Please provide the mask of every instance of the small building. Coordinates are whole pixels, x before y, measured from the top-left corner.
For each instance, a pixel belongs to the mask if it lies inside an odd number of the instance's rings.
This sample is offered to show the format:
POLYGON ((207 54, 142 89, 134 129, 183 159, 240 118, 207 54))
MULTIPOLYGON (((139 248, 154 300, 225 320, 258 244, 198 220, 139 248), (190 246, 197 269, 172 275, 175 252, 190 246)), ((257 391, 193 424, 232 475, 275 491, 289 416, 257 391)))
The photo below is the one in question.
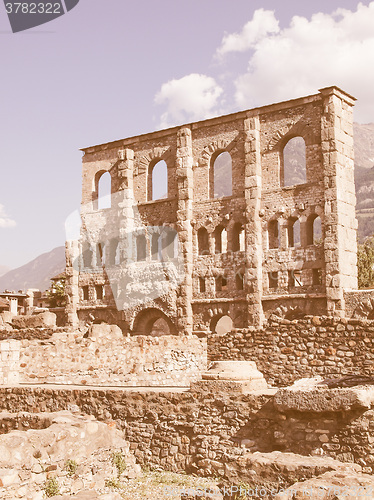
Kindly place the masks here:
POLYGON ((0 300, 3 299, 2 302, 8 304, 8 309, 3 309, 9 311, 15 315, 22 314, 26 314, 26 309, 27 305, 26 300, 28 298, 28 294, 27 294, 22 291, 15 292, 13 291, 6 290, 2 293, 0 293, 0 300))

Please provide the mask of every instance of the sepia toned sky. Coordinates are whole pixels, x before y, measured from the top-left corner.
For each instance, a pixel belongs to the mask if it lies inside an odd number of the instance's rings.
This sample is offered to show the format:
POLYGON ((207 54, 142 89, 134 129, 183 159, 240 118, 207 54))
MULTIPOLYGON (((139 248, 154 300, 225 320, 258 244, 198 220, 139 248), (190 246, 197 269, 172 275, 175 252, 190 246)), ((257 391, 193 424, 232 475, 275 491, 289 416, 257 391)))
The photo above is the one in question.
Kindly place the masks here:
POLYGON ((152 131, 161 128, 314 93, 324 86, 337 85, 358 98, 354 120, 365 123, 374 121, 374 1, 327 0, 187 0, 80 0, 79 4, 67 14, 45 25, 20 33, 12 34, 4 6, 0 4, 0 60, 1 64, 0 151, 0 263, 13 269, 65 242, 64 222, 68 215, 79 207, 81 183, 81 154, 79 148, 152 131))

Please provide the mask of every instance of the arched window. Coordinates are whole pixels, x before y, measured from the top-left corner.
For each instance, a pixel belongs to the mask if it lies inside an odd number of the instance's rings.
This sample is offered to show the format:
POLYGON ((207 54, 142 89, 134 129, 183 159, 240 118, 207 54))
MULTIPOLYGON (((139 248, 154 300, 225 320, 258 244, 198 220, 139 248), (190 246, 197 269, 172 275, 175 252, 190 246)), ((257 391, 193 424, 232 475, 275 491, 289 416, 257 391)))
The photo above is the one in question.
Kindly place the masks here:
POLYGON ((144 234, 141 234, 136 237, 136 260, 139 261, 145 261, 146 259, 146 238, 144 234))
POLYGON ((307 181, 306 172, 306 153, 305 142, 302 137, 294 137, 288 141, 283 150, 283 160, 282 185, 285 187, 304 183, 307 181))
POLYGON ((276 220, 270 220, 268 224, 268 248, 270 249, 279 248, 279 222, 276 220))
POLYGON ((245 235, 243 225, 240 223, 235 223, 232 230, 232 251, 235 252, 240 251, 244 251, 245 249, 245 238, 244 240, 245 235))
POLYGON ((299 219, 294 218, 290 218, 289 217, 287 226, 288 246, 289 248, 294 247, 299 247, 300 245, 300 223, 299 219))
POLYGON ((82 295, 83 300, 88 301, 89 299, 89 286, 86 285, 82 287, 82 295))
POLYGON ((104 286, 102 285, 95 285, 95 288, 96 300, 102 300, 104 297, 104 286))
POLYGON ((222 253, 226 253, 227 251, 227 233, 226 229, 222 226, 218 226, 215 230, 214 234, 215 248, 215 253, 217 254, 222 253))
POLYGON ((199 277, 199 291, 200 293, 204 293, 206 290, 206 282, 204 277, 199 277))
POLYGON ((236 289, 240 291, 244 289, 244 272, 243 270, 236 272, 235 279, 236 285, 236 289))
POLYGON ((307 245, 319 245, 322 241, 322 225, 320 217, 315 214, 313 214, 308 217, 306 225, 306 233, 307 245))
POLYGON ((218 198, 232 195, 232 162, 231 155, 226 151, 219 154, 215 158, 215 160, 213 156, 213 164, 210 170, 210 198, 218 198))
POLYGON ((167 198, 168 194, 168 172, 167 165, 165 161, 161 160, 152 166, 150 166, 148 178, 148 201, 162 199, 167 198))
POLYGON ((220 276, 216 276, 215 280, 215 284, 216 292, 226 291, 227 289, 227 277, 222 275, 218 275, 220 276))
POLYGON ((97 202, 97 206, 99 210, 109 208, 111 208, 111 176, 109 172, 104 172, 106 173, 101 174, 98 180, 97 185, 97 195, 98 197, 97 202))
POLYGON ((198 239, 198 251, 199 255, 208 255, 209 253, 209 240, 208 233, 206 229, 207 228, 200 228, 197 233, 198 239))

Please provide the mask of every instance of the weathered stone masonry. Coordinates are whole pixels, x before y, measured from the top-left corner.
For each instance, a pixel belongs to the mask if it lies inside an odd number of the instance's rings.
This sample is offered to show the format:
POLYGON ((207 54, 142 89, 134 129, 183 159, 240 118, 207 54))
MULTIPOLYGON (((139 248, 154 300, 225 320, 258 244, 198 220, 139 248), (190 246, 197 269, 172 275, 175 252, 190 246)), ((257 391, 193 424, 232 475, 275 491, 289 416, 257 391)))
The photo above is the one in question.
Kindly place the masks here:
MULTIPOLYGON (((311 411, 280 410, 276 407, 274 394, 255 394, 187 392, 137 392, 82 389, 78 390, 42 388, 19 388, 0 388, 1 410, 38 412, 53 411, 72 408, 76 405, 84 412, 106 421, 115 420, 119 428, 124 429, 131 448, 140 462, 153 466, 161 466, 168 470, 194 472, 205 475, 214 473, 224 478, 237 461, 237 457, 248 451, 270 452, 274 450, 288 451, 305 455, 313 454, 329 456, 347 462, 355 462, 364 466, 367 472, 371 472, 374 466, 373 421, 373 410, 361 407, 345 409, 336 407, 334 411, 311 411)), ((333 404, 339 397, 335 394, 331 396, 333 404)))
MULTIPOLYGON (((118 311, 113 296, 123 292, 110 286, 108 276, 116 272, 111 241, 102 242, 102 247, 91 248, 83 233, 80 242, 67 241, 67 314, 71 324, 95 320, 118 324, 126 332, 149 334, 154 322, 161 318, 166 321, 172 334, 214 330, 221 316, 230 316, 235 329, 260 324, 282 303, 308 314, 324 314, 340 317, 345 315, 344 290, 357 289, 355 196, 353 173, 353 141, 352 108, 355 99, 336 87, 328 87, 314 95, 92 147, 84 149, 83 167, 82 214, 85 221, 109 227, 110 218, 118 218, 119 260, 132 262, 128 247, 134 245, 125 234, 130 224, 135 228, 136 210, 144 227, 170 227, 178 233, 179 251, 183 258, 184 276, 174 293, 161 293, 147 302, 118 311), (305 142, 306 182, 289 186, 285 184, 283 151, 289 140, 300 136, 305 142), (214 163, 218 154, 228 152, 232 161, 232 195, 216 198, 212 188, 214 163), (112 195, 119 199, 115 215, 107 209, 98 210, 98 188, 101 175, 110 172, 112 195), (153 168, 161 159, 167 163, 167 199, 152 200, 151 190, 153 168), (319 216, 322 226, 322 239, 313 238, 313 223, 319 216), (300 245, 296 245, 290 233, 295 222, 300 223, 300 245), (227 250, 216 243, 223 230, 227 230, 227 250), (199 238, 206 239, 207 251, 199 252, 199 238), (91 261, 83 273, 83 256, 85 251, 91 261), (101 250, 105 253, 105 266, 100 268, 101 250), (80 259, 79 270, 72 264, 80 259), (237 276, 245 276, 241 283, 237 276)), ((146 287, 147 280, 152 281, 152 257, 149 245, 139 281, 146 287)), ((107 230, 107 239, 116 237, 107 230)))

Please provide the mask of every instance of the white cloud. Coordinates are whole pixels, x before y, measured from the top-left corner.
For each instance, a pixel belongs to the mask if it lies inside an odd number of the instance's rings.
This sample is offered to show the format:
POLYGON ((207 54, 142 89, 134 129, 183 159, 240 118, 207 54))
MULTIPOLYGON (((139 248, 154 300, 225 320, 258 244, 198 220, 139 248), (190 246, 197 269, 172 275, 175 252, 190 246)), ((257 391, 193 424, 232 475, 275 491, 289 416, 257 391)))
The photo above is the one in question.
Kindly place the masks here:
POLYGON ((166 110, 161 117, 161 127, 166 127, 189 121, 194 121, 204 119, 210 117, 215 114, 214 110, 217 106, 219 98, 223 91, 212 77, 201 74, 192 73, 179 79, 173 79, 163 84, 160 90, 155 97, 155 104, 166 105, 166 110))
POLYGON ((278 33, 279 31, 279 23, 275 17, 274 12, 262 9, 254 11, 253 19, 245 24, 241 32, 240 33, 226 34, 223 39, 221 45, 217 51, 218 55, 223 55, 230 52, 243 52, 253 47, 258 42, 269 34, 278 33))
POLYGON ((313 93, 323 86, 337 85, 358 98, 355 119, 359 121, 374 121, 374 101, 373 97, 374 79, 374 1, 367 6, 359 3, 355 12, 340 8, 332 14, 314 14, 311 19, 295 16, 288 27, 260 38, 253 44, 246 73, 239 75, 235 82, 236 92, 235 97, 236 105, 242 108, 246 108, 313 93))
POLYGON ((210 67, 216 72, 215 77, 195 73, 164 83, 155 98, 156 103, 164 106, 166 110, 162 116, 162 126, 206 118, 223 112, 227 113, 317 93, 318 89, 328 86, 336 85, 357 98, 354 119, 360 122, 374 122, 374 1, 366 5, 358 3, 355 11, 340 8, 332 13, 316 13, 310 19, 294 15, 288 26, 280 27, 273 11, 261 9, 255 11, 250 19, 238 33, 225 34, 216 52, 219 63, 210 67), (240 63, 237 58, 229 57, 234 53, 240 53, 240 63), (243 58, 248 58, 243 67, 243 58))
POLYGON ((16 222, 8 217, 5 212, 4 210, 4 206, 0 204, 0 228, 4 228, 13 227, 16 225, 16 222))

